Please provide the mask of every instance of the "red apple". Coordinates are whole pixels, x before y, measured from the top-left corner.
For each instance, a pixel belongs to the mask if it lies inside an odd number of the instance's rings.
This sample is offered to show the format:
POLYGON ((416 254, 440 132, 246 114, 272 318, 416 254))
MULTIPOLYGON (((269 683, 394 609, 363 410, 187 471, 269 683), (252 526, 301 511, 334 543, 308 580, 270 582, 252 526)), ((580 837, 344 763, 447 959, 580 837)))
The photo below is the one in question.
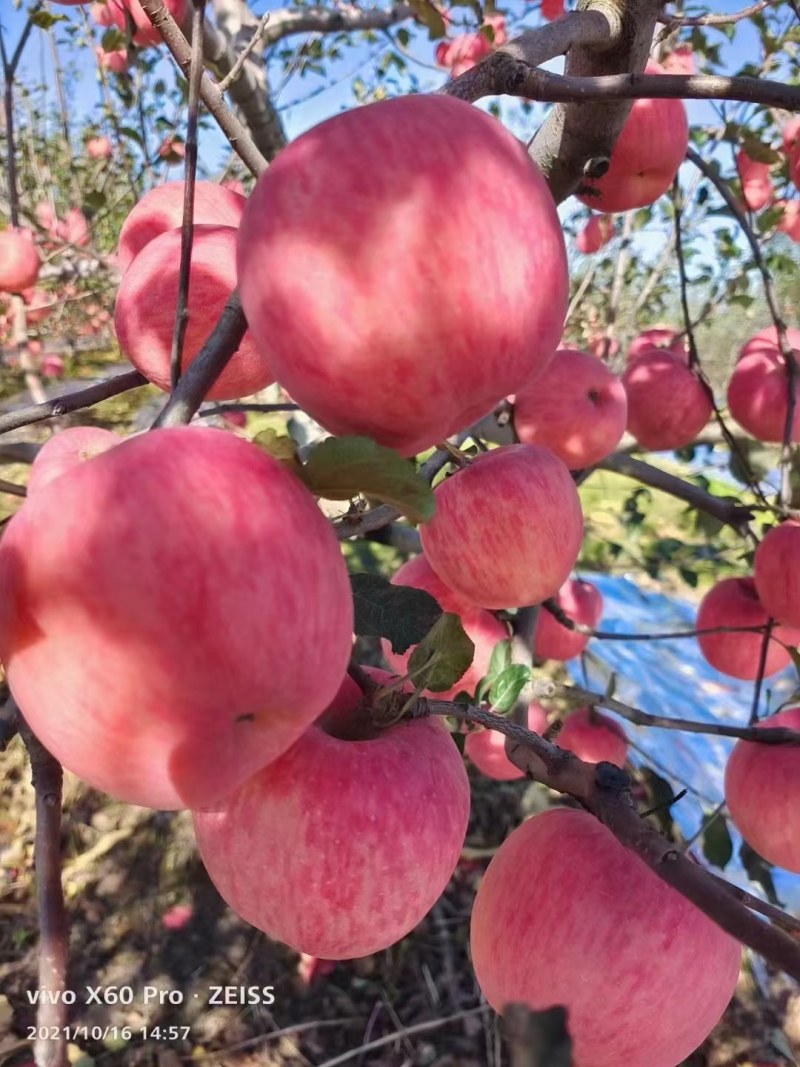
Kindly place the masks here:
POLYGON ((787 201, 776 201, 775 207, 781 207, 783 213, 780 220, 777 224, 777 230, 786 234, 796 243, 800 243, 800 200, 793 200, 787 201))
POLYGON ((693 75, 698 73, 697 63, 694 54, 693 50, 690 45, 682 45, 672 50, 663 62, 663 68, 666 73, 676 74, 693 75))
POLYGON ((157 808, 213 805, 293 744, 332 699, 344 673, 352 645, 352 599, 346 570, 334 533, 312 497, 285 467, 251 443, 224 431, 197 426, 159 430, 128 439, 70 471, 27 500, 7 525, 0 546, 0 655, 11 689, 31 728, 57 759, 90 785, 127 802, 157 808))
POLYGON ((128 51, 125 49, 121 49, 106 51, 100 46, 94 48, 99 67, 117 74, 121 74, 127 71, 129 60, 128 51))
POLYGON ((46 441, 36 456, 31 467, 27 487, 28 498, 39 492, 47 485, 67 471, 119 444, 121 439, 116 433, 97 427, 88 426, 67 428, 55 434, 46 441))
MULTIPOLYGON (((181 227, 183 214, 184 181, 170 181, 152 189, 142 197, 128 215, 120 231, 118 246, 119 265, 122 271, 126 271, 137 254, 151 241, 166 231, 181 227)), ((198 181, 195 186, 194 223, 238 227, 247 200, 237 193, 209 181, 198 181)))
POLYGON ((769 616, 793 628, 800 628, 800 521, 788 520, 769 530, 764 537, 755 554, 754 577, 758 597, 769 616))
POLYGON ((36 204, 34 210, 34 214, 37 221, 42 228, 54 235, 57 227, 57 217, 56 212, 52 204, 48 201, 43 201, 36 204))
MULTIPOLYGON (((563 626, 545 607, 539 611, 535 632, 533 652, 537 659, 569 660, 582 653, 589 641, 589 636, 563 626)), ((593 629, 597 627, 602 615, 603 601, 600 591, 591 583, 578 579, 569 579, 561 588, 554 598, 566 615, 575 622, 593 629)))
POLYGON ((476 421, 533 377, 551 359, 562 333, 568 294, 566 255, 561 226, 549 190, 521 144, 492 117, 455 98, 422 94, 377 102, 333 117, 293 141, 261 176, 247 203, 238 246, 239 290, 250 327, 282 386, 308 413, 334 434, 365 434, 410 456, 476 421))
POLYGON ((598 251, 612 240, 614 236, 614 227, 613 222, 608 216, 604 216, 592 214, 576 238, 577 250, 583 254, 591 254, 598 251))
POLYGON ((565 11, 565 0, 542 0, 541 7, 541 14, 544 19, 550 21, 554 20, 564 15, 565 11))
POLYGON ((423 553, 402 564, 391 579, 393 585, 407 586, 425 591, 435 598, 444 611, 461 615, 471 613, 477 610, 477 605, 452 590, 436 575, 423 553))
POLYGON ((57 236, 66 243, 85 248, 89 243, 90 238, 88 221, 82 211, 76 208, 71 208, 65 212, 63 219, 57 226, 57 236))
POLYGON ((43 321, 49 316, 56 305, 55 297, 48 292, 35 288, 25 289, 22 295, 26 305, 26 320, 29 325, 37 324, 43 321))
MULTIPOLYGON (((719 627, 765 626, 769 618, 759 599, 753 578, 727 578, 717 583, 705 594, 698 611, 697 630, 719 627)), ((758 676, 763 639, 760 633, 723 633, 698 635, 698 643, 705 658, 716 669, 733 677, 750 680, 758 676)), ((800 640, 800 633, 779 627, 770 643, 765 664, 764 676, 769 677, 790 664, 791 658, 783 643, 796 646, 800 640)))
POLYGON ((682 359, 668 351, 655 349, 644 351, 628 364, 622 379, 628 396, 628 430, 643 448, 653 451, 672 450, 690 444, 705 426, 713 412, 712 399, 703 384, 682 359))
POLYGON ((30 232, 18 229, 7 229, 0 232, 0 290, 6 290, 13 293, 18 293, 35 285, 40 271, 41 262, 30 232))
POLYGON ((741 181, 744 201, 747 208, 751 211, 755 212, 759 211, 772 201, 773 191, 769 164, 755 161, 742 149, 737 153, 737 167, 741 181))
MULTIPOLYGON (((151 240, 137 256, 123 276, 118 292, 115 309, 115 329, 122 352, 148 379, 162 389, 169 391, 171 349, 178 299, 180 260, 182 235, 180 229, 173 229, 151 240)), ((189 318, 183 344, 183 369, 190 365, 211 333, 236 285, 236 232, 233 227, 196 225, 194 229, 189 288, 189 318)), ((249 395, 263 388, 275 379, 270 367, 248 330, 239 348, 208 394, 208 398, 229 399, 249 395)))
POLYGON ((653 348, 667 350, 684 361, 688 362, 688 346, 683 335, 669 326, 656 325, 641 332, 629 345, 627 355, 627 361, 631 362, 641 354, 653 348))
MULTIPOLYGON (((505 750, 505 735, 493 729, 477 728, 466 735, 464 750, 466 754, 483 774, 495 780, 508 781, 523 778, 525 774, 509 760, 505 750)), ((527 726, 529 730, 541 735, 547 729, 547 711, 539 704, 534 702, 529 705, 527 726)))
MULTIPOLYGON (((132 23, 133 41, 139 47, 162 44, 162 35, 151 22, 138 0, 107 0, 107 4, 93 4, 90 10, 93 18, 101 25, 110 26, 114 25, 124 33, 128 32, 129 19, 132 23)), ((180 23, 185 19, 187 8, 187 0, 165 0, 165 6, 174 19, 180 23)))
MULTIPOLYGON (((788 380, 784 358, 778 344, 776 328, 770 327, 751 338, 743 347, 729 383, 727 397, 731 415, 747 431, 764 442, 779 442, 783 440, 788 401, 788 380)), ((800 329, 789 328, 787 332, 787 341, 795 352, 795 360, 800 366, 800 329)), ((800 441, 800 404, 795 409, 791 437, 792 441, 800 441)))
MULTIPOLYGON (((364 740, 341 739, 315 724, 286 754, 253 776, 217 810, 194 813, 194 827, 203 863, 222 897, 243 919, 298 951, 328 959, 350 959, 380 951, 404 937, 420 922, 444 890, 460 857, 469 817, 469 785, 462 758, 441 720, 427 719, 402 723, 364 740)), ((352 711, 356 714, 362 694, 355 688, 352 711)))
POLYGON ((173 136, 168 136, 162 142, 158 149, 158 153, 159 157, 170 162, 176 162, 185 158, 186 148, 185 143, 181 140, 173 136))
POLYGON ((446 585, 467 599, 486 608, 516 607, 535 604, 558 592, 576 562, 583 536, 583 517, 577 490, 566 466, 549 451, 536 445, 507 445, 482 454, 436 487, 436 514, 420 529, 421 544, 431 566, 446 585))
POLYGON ((514 401, 514 425, 519 441, 544 446, 556 455, 573 471, 594 465, 612 452, 624 434, 627 420, 627 396, 622 382, 596 356, 574 349, 560 349, 543 373, 516 394, 514 401))
POLYGON ((113 148, 110 139, 106 136, 99 136, 88 139, 86 143, 87 154, 94 159, 108 159, 112 156, 113 148))
POLYGON ((567 717, 561 730, 556 739, 557 746, 572 752, 584 761, 592 763, 608 762, 623 768, 627 758, 628 740, 623 728, 615 721, 593 709, 586 707, 577 709, 567 717))
POLYGON ((53 378, 62 378, 64 374, 64 361, 60 355, 53 353, 47 353, 42 361, 42 372, 46 377, 53 378))
MULTIPOLYGON (((612 151, 608 171, 600 179, 585 179, 584 186, 589 190, 578 198, 594 210, 608 213, 625 211, 650 205, 669 189, 685 156, 688 144, 688 119, 683 101, 678 99, 636 99, 612 151)), ((646 67, 646 74, 663 74, 664 69, 651 60, 646 67)))
POLYGON ((471 953, 476 976, 487 1001, 499 1012, 515 1001, 539 1011, 558 1004, 566 1007, 576 1063, 586 1067, 676 1067, 709 1035, 734 993, 740 968, 741 946, 684 897, 658 878, 633 851, 624 848, 600 822, 586 812, 561 808, 544 812, 527 820, 506 839, 491 862, 477 893, 471 921, 471 953))
POLYGON ((790 177, 796 187, 800 189, 800 116, 795 116, 786 123, 783 128, 783 148, 788 160, 790 177))
MULTIPOLYGON (((786 870, 800 873, 800 826, 797 821, 800 810, 800 746, 766 745, 750 741, 738 740, 725 767, 725 797, 732 821, 750 846, 766 860, 786 870)), ((800 731, 800 707, 791 707, 758 724, 759 730, 781 727, 800 731)))

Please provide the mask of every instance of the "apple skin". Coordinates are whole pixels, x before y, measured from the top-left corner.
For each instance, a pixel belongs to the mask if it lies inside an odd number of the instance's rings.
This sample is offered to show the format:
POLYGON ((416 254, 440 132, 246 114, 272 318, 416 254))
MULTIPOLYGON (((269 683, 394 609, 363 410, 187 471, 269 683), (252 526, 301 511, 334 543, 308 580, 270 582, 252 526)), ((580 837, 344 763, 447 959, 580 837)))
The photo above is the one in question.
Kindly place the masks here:
MULTIPOLYGON (((473 608, 471 611, 460 615, 462 626, 475 647, 472 663, 451 689, 439 692, 424 690, 424 694, 434 699, 451 700, 461 691, 474 692, 482 678, 487 675, 492 652, 497 643, 509 638, 508 628, 489 611, 473 608)), ((382 639, 383 654, 391 667, 399 675, 406 675, 408 671, 408 661, 416 645, 403 654, 394 653, 387 639, 382 639)))
POLYGON ((40 257, 30 232, 10 228, 0 232, 0 289, 13 293, 19 293, 34 286, 38 278, 41 265, 40 257))
POLYGON ((740 177, 744 202, 747 209, 753 212, 758 212, 772 201, 773 189, 770 173, 770 164, 754 161, 742 148, 737 155, 737 169, 740 177))
MULTIPOLYGON (((170 391, 170 365, 172 341, 178 301, 181 237, 181 229, 173 229, 154 238, 139 254, 122 277, 115 305, 115 328, 121 351, 146 378, 164 391, 170 391)), ((189 289, 189 318, 183 342, 183 370, 192 363, 211 333, 236 285, 236 229, 224 226, 196 225, 194 231, 189 289)), ((274 374, 249 331, 207 396, 211 399, 230 399, 251 395, 274 381, 274 374)))
POLYGON ((411 456, 476 421, 538 373, 554 355, 562 333, 568 298, 567 259, 562 229, 549 189, 521 143, 490 115, 451 97, 419 94, 370 104, 330 118, 293 141, 260 177, 249 199, 240 231, 238 258, 239 291, 251 331, 269 360, 281 385, 312 417, 334 434, 362 434, 411 456))
POLYGON ((405 721, 367 740, 342 740, 313 725, 287 753, 253 776, 217 810, 194 813, 194 827, 202 861, 222 897, 243 919, 298 951, 332 960, 358 958, 382 950, 404 937, 420 922, 445 889, 459 859, 467 828, 470 803, 468 778, 461 755, 441 720, 405 721))
MULTIPOLYGON (((184 181, 170 181, 156 187, 142 197, 128 215, 120 231, 118 245, 119 264, 122 271, 126 271, 137 254, 151 241, 166 231, 181 227, 183 214, 184 181)), ((247 201, 245 197, 232 190, 208 181, 197 181, 195 188, 194 225, 203 224, 238 227, 247 201)))
POLYGON ((157 430, 127 440, 65 474, 23 504, 7 526, 0 547, 0 655, 13 693, 34 733, 62 764, 90 785, 128 803, 163 809, 213 804, 292 745, 331 700, 341 681, 351 652, 353 616, 349 580, 336 538, 311 495, 283 466, 255 446, 221 429, 185 427, 157 430))
MULTIPOLYGON (((505 750, 505 735, 493 729, 476 728, 465 736, 464 751, 481 773, 492 779, 500 781, 509 781, 524 778, 524 773, 509 760, 505 750)), ((547 711, 539 704, 534 702, 529 705, 527 723, 528 729, 540 735, 547 729, 547 711)))
POLYGON ((45 443, 37 454, 31 466, 27 487, 28 499, 42 491, 44 487, 69 470, 121 443, 121 439, 117 434, 99 427, 69 427, 55 434, 45 443))
MULTIPOLYGON (((697 630, 722 626, 761 626, 766 624, 769 617, 759 599, 753 578, 727 578, 717 583, 705 594, 698 610, 697 630)), ((758 676, 762 645, 762 635, 757 633, 718 633, 698 636, 697 640, 705 659, 718 670, 733 677, 752 681, 758 676)), ((779 641, 795 646, 800 642, 800 632, 778 627, 770 643, 765 664, 764 676, 768 677, 788 666, 791 661, 790 654, 779 641)))
MULTIPOLYGON (((133 41, 137 46, 142 47, 161 44, 163 40, 161 33, 152 23, 138 0, 110 0, 105 4, 93 4, 90 9, 90 14, 103 26, 115 26, 123 32, 127 33, 128 13, 133 21, 134 30, 133 41)), ((168 11, 179 24, 185 20, 187 9, 187 0, 165 0, 165 5, 168 11)))
POLYGON ((800 629, 800 521, 788 520, 767 532, 756 551, 754 563, 754 578, 759 600, 770 617, 794 629, 800 629))
POLYGON ((573 471, 594 465, 613 451, 625 432, 627 420, 627 395, 621 380, 594 355, 574 349, 560 349, 543 373, 516 394, 514 400, 514 425, 518 438, 524 443, 545 446, 573 471))
POLYGON ((627 353, 627 362, 631 362, 644 352, 653 348, 667 350, 684 361, 688 363, 688 348, 685 338, 677 331, 670 327, 658 325, 644 330, 630 343, 627 353))
MULTIPOLYGON (((688 121, 684 102, 678 99, 636 99, 611 153, 609 171, 600 179, 583 179, 583 183, 590 191, 577 198, 597 212, 616 213, 650 205, 669 189, 684 159, 688 143, 688 121)), ((657 63, 650 61, 645 68, 647 74, 663 74, 665 70, 657 63)))
POLYGON ((95 53, 98 64, 102 69, 108 70, 113 73, 122 74, 127 70, 129 62, 129 58, 127 49, 121 49, 106 51, 101 47, 95 47, 95 53))
POLYGON ((777 230, 786 234, 790 239, 796 243, 800 243, 800 201, 796 200, 784 201, 776 202, 776 207, 781 206, 783 213, 782 217, 776 226, 777 230))
POLYGON ((583 517, 577 489, 565 464, 545 448, 524 444, 503 446, 482 454, 435 488, 436 511, 433 518, 420 529, 422 547, 432 568, 446 585, 465 598, 486 608, 516 607, 535 604, 557 593, 575 564, 583 539, 583 517))
POLYGON ((437 576, 424 554, 420 553, 400 566, 391 579, 391 584, 411 587, 425 591, 436 599, 443 611, 460 615, 469 614, 478 610, 478 606, 474 603, 454 592, 437 576))
MULTIPOLYGON (((725 775, 725 797, 732 821, 750 846, 766 860, 788 871, 800 873, 800 826, 797 821, 800 810, 800 747, 768 745, 739 740, 734 747, 727 763, 725 775)), ((800 707, 790 707, 759 723, 759 729, 782 727, 800 731, 800 707)))
POLYGON ((91 137, 86 143, 86 150, 91 159, 110 159, 113 153, 113 148, 110 140, 107 136, 91 137))
POLYGON ((600 822, 586 812, 561 808, 540 813, 527 820, 504 841, 489 866, 478 891, 471 919, 471 954, 478 982, 489 1003, 500 1013, 509 1003, 520 1002, 537 1011, 560 1004, 567 1008, 576 1064, 588 1067, 675 1067, 704 1040, 722 1015, 736 988, 742 948, 689 901, 659 879, 634 852, 624 848, 600 822))
POLYGON ((642 352, 627 366, 622 379, 628 396, 628 430, 643 448, 653 451, 672 450, 690 444, 705 426, 713 412, 712 401, 704 386, 689 368, 684 360, 668 351, 653 348, 642 352))
MULTIPOLYGON (((782 442, 787 413, 788 385, 784 357, 779 348, 776 328, 770 327, 751 338, 743 347, 729 383, 727 396, 729 409, 734 419, 748 432, 764 442, 782 442)), ((795 352, 796 359, 800 359, 800 329, 788 328, 787 341, 795 352)), ((792 428, 792 441, 800 441, 800 405, 794 412, 792 428)))
MULTIPOLYGON (((590 640, 590 636, 564 627, 545 607, 539 611, 535 630, 533 650, 535 658, 567 661, 581 654, 590 640)), ((595 629, 602 618, 603 598, 597 587, 582 579, 569 579, 561 588, 554 598, 563 611, 575 622, 595 629)))
POLYGON ((569 750, 583 760, 590 763, 608 762, 622 768, 627 761, 628 740, 623 728, 613 719, 587 707, 576 709, 565 719, 563 727, 555 739, 555 743, 563 749, 569 750))
POLYGON ((576 238, 576 246, 579 252, 585 255, 597 252, 612 240, 614 236, 614 228, 613 221, 606 216, 592 214, 576 238))
POLYGON ((662 66, 667 73, 693 75, 698 73, 698 69, 696 59, 693 50, 690 45, 681 45, 673 50, 664 60, 662 66))

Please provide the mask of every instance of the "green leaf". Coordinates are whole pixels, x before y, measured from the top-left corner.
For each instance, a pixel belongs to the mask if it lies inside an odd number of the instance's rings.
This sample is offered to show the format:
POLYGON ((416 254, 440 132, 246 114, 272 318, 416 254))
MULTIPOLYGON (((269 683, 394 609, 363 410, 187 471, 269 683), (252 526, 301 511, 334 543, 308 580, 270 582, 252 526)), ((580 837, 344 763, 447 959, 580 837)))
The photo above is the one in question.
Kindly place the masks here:
POLYGON ((45 30, 49 29, 55 24, 62 21, 67 21, 67 16, 63 14, 55 15, 47 11, 40 9, 29 15, 32 24, 45 30))
POLYGON ((771 164, 779 163, 783 157, 780 153, 768 145, 763 143, 758 136, 750 132, 743 132, 742 139, 742 146, 749 157, 756 162, 771 164))
POLYGON ((531 675, 530 669, 520 664, 515 664, 505 669, 494 682, 490 691, 490 701, 494 710, 502 714, 512 710, 530 679, 531 675))
POLYGON ((116 27, 109 27, 103 34, 101 40, 101 46, 105 52, 117 51, 126 47, 126 39, 124 34, 116 27))
POLYGON ((733 853, 733 844, 725 818, 720 814, 715 816, 711 813, 706 813, 704 817, 705 828, 702 837, 703 854, 708 861, 715 866, 724 869, 731 860, 733 853))
POLYGON ((435 692, 441 692, 452 688, 463 675, 472 662, 475 650, 474 644, 465 632, 458 615, 444 612, 425 637, 416 647, 409 658, 408 667, 411 677, 415 684, 435 692))
POLYGON ((647 766, 641 770, 641 778, 647 794, 647 810, 655 809, 651 817, 656 819, 661 829, 670 840, 674 840, 671 806, 675 799, 675 793, 670 783, 664 778, 647 766))
POLYGON ((441 13, 430 0, 411 0, 411 6, 418 21, 427 27, 430 40, 445 37, 446 27, 441 13))
POLYGON ((780 907, 784 906, 778 898, 771 872, 771 866, 744 841, 739 850, 739 856, 750 880, 762 886, 770 903, 780 907))
POLYGON ((101 190, 95 189, 86 193, 83 201, 84 207, 94 214, 106 205, 106 198, 105 193, 101 190))
POLYGON ((495 680, 501 674, 512 664, 512 642, 509 638, 498 642, 494 647, 492 651, 487 671, 486 678, 491 681, 495 680))
POLYGON ((441 607, 432 595, 415 588, 391 584, 388 580, 378 575, 361 573, 350 576, 355 612, 354 632, 359 636, 382 637, 387 639, 395 653, 402 654, 411 646, 420 643, 435 625, 442 615, 441 607))
POLYGON ((435 504, 432 489, 410 461, 402 457, 395 451, 380 445, 367 437, 347 436, 329 438, 316 445, 299 475, 313 494, 329 499, 348 500, 360 493, 374 497, 403 511, 412 522, 425 522, 433 516, 435 504))
POLYGON ((261 431, 254 437, 252 443, 256 445, 290 469, 295 475, 300 475, 302 469, 297 454, 295 442, 287 435, 279 434, 276 430, 268 428, 261 431))
POLYGON ((692 588, 697 588, 698 582, 699 581, 698 576, 695 572, 682 566, 679 570, 680 577, 683 581, 692 588))

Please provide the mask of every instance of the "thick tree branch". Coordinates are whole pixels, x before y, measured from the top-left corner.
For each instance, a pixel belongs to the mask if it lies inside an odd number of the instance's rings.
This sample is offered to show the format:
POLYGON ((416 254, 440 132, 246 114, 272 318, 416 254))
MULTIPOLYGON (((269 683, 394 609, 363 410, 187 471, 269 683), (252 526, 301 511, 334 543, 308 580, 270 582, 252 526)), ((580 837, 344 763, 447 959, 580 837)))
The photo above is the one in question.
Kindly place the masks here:
POLYGON ((38 404, 0 415, 0 434, 52 418, 59 417, 94 405, 119 394, 148 384, 147 379, 137 371, 132 371, 113 376, 108 380, 38 404))
POLYGON ((305 7, 280 9, 272 12, 262 36, 264 46, 268 46, 290 35, 311 32, 323 34, 369 30, 385 30, 397 24, 414 18, 414 11, 411 5, 398 3, 385 10, 377 8, 364 10, 354 6, 342 7, 338 9, 313 5, 305 7))

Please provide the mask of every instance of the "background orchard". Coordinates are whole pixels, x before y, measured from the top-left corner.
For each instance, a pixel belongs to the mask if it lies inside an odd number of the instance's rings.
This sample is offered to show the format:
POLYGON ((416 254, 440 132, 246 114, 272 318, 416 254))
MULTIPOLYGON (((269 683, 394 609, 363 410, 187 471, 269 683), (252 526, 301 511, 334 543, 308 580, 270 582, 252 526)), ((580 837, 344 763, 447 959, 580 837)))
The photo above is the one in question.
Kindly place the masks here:
POLYGON ((591 0, 577 11, 556 3, 267 4, 260 0, 115 0, 6 3, 0 13, 4 91, 0 204, 0 652, 5 668, 0 726, 0 1060, 11 1065, 112 1064, 530 1064, 539 1067, 713 1067, 793 1063, 800 1054, 798 651, 800 624, 797 354, 800 350, 800 11, 792 0, 703 4, 591 0), (156 706, 166 691, 173 722, 190 723, 185 750, 168 761, 156 706), (261 733, 223 730, 220 706, 261 733), (343 834, 307 847, 318 825, 343 834), (407 192, 411 206, 398 225, 391 211, 407 192))

